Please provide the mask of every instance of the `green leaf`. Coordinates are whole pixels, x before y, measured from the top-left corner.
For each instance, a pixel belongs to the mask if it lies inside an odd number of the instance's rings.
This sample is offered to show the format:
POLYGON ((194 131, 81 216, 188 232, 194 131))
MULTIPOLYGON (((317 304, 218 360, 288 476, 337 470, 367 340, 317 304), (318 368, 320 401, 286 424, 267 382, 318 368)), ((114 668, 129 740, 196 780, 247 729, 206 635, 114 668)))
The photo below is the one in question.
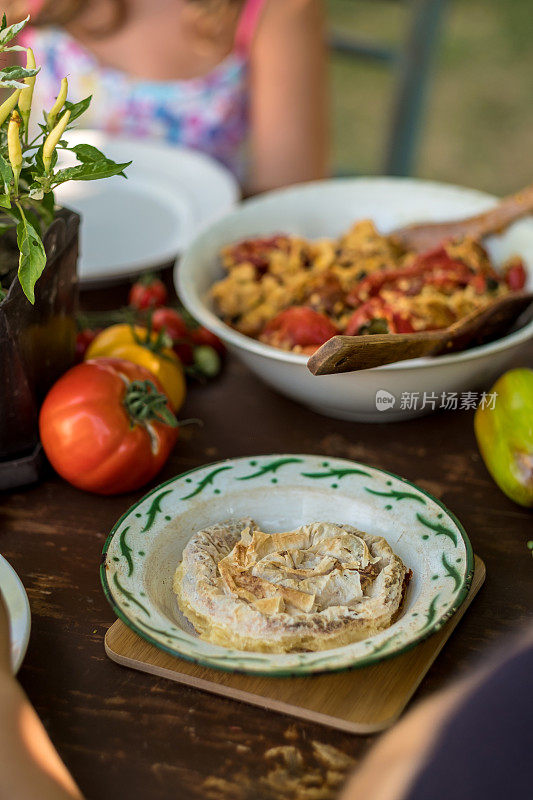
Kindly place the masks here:
POLYGON ((98 148, 88 144, 81 144, 67 149, 69 149, 75 153, 78 160, 83 163, 102 161, 110 161, 98 148))
POLYGON ((65 110, 70 110, 71 114, 69 119, 69 123, 70 123, 77 118, 83 114, 88 108, 90 104, 92 99, 92 95, 91 95, 76 103, 72 103, 68 101, 65 102, 64 107, 65 110))
POLYGON ((0 32, 4 30, 7 26, 7 20, 5 12, 4 12, 2 16, 2 18, 0 26, 0 32))
POLYGON ((17 226, 17 241, 20 252, 18 275, 21 286, 28 300, 33 304, 35 300, 34 288, 46 265, 46 255, 43 244, 40 237, 32 225, 27 219, 21 207, 19 206, 20 220, 17 226))
POLYGON ((23 82, 25 78, 33 77, 40 71, 40 67, 35 69, 28 69, 19 65, 11 65, 0 70, 0 86, 15 88, 25 88, 26 84, 23 82))
POLYGON ((10 165, 0 153, 0 179, 4 182, 5 187, 9 187, 13 179, 13 175, 12 170, 10 165))
POLYGON ((0 47, 6 44, 14 38, 25 26, 30 18, 29 14, 25 19, 18 23, 15 23, 9 26, 3 24, 7 22, 4 15, 0 29, 0 47))
POLYGON ((0 207, 5 208, 11 208, 11 202, 9 194, 0 194, 0 207))
POLYGON ((118 163, 105 159, 83 163, 76 166, 58 171, 53 177, 52 181, 55 186, 70 180, 96 180, 120 174, 133 162, 118 163))
POLYGON ((42 201, 44 197, 44 193, 43 189, 41 185, 37 183, 32 183, 29 188, 29 198, 34 201, 42 201))
POLYGON ((41 205, 46 214, 47 220, 48 218, 50 223, 54 218, 55 214, 55 199, 53 191, 45 192, 41 205))
POLYGON ((43 145, 42 143, 35 153, 34 158, 34 164, 37 172, 32 174, 44 175, 45 173, 44 165, 42 156, 43 152, 43 145))
POLYGON ((40 202, 34 202, 30 200, 29 202, 31 205, 26 207, 24 212, 27 220, 28 224, 31 225, 39 237, 40 239, 44 233, 41 219, 38 212, 40 209, 40 202))
POLYGON ((23 79, 36 76, 40 70, 40 67, 32 68, 27 68, 21 65, 11 65, 0 69, 0 79, 12 79, 23 80, 23 79))

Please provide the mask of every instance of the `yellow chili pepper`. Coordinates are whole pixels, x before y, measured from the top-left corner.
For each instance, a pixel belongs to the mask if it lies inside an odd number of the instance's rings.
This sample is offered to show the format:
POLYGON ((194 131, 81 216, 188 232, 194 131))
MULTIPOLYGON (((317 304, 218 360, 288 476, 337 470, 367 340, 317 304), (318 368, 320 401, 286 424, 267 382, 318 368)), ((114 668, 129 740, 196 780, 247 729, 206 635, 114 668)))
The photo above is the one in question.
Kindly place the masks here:
POLYGON ((64 132, 69 120, 71 113, 68 109, 62 116, 57 124, 48 135, 43 146, 43 163, 46 171, 48 174, 51 164, 51 162, 54 151, 64 132))
POLYGON ((67 96, 68 88, 68 83, 67 78, 62 78, 61 83, 60 90, 54 103, 47 116, 47 124, 50 130, 54 127, 57 116, 63 107, 67 96))
POLYGON ((18 194, 18 182, 22 164, 22 151, 19 134, 19 129, 21 122, 21 118, 17 111, 13 111, 9 122, 7 136, 8 150, 8 154, 14 177, 14 182, 15 194, 18 194))
POLYGON ((173 351, 165 346, 161 346, 158 334, 154 333, 148 334, 147 329, 140 326, 133 327, 128 324, 116 324, 105 329, 97 335, 88 348, 85 355, 85 360, 103 357, 123 358, 145 367, 158 379, 175 413, 182 405, 185 398, 186 384, 182 364, 173 351))
MULTIPOLYGON (((26 129, 27 129, 31 108, 31 106, 36 76, 25 78, 24 82, 27 88, 23 90, 20 90, 20 97, 18 101, 19 110, 26 129)), ((26 67, 29 69, 36 69, 36 64, 34 54, 31 48, 27 48, 26 67)))
POLYGON ((17 88, 0 106, 0 124, 1 126, 11 113, 17 104, 20 95, 22 90, 17 88))

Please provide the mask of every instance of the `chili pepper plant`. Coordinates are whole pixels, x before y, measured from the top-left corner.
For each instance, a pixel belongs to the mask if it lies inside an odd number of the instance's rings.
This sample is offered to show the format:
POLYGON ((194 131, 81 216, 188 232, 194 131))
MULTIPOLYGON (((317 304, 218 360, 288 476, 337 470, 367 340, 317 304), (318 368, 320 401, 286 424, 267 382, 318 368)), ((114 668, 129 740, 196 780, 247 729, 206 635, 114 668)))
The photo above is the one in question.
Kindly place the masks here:
POLYGON ((35 299, 35 285, 46 265, 46 255, 42 239, 44 232, 54 219, 57 210, 54 199, 54 188, 70 180, 95 180, 121 174, 130 163, 117 163, 109 159, 95 147, 87 144, 79 144, 71 147, 62 137, 71 126, 89 107, 91 95, 75 103, 68 101, 68 78, 62 78, 56 101, 48 111, 42 110, 42 120, 38 122, 36 135, 30 138, 30 121, 34 88, 39 72, 32 49, 10 43, 29 21, 29 16, 21 22, 8 26, 4 13, 0 26, 0 53, 26 52, 26 66, 13 65, 0 69, 0 86, 13 90, 0 106, 0 185, 0 204, 3 220, 1 234, 15 228, 19 253, 18 278, 25 295, 32 304, 35 299), (73 152, 78 162, 75 166, 56 170, 58 153, 61 149, 73 152))
POLYGON ((6 95, 0 106, 0 487, 24 482, 36 476, 35 462, 38 442, 37 417, 39 406, 50 385, 73 363, 75 352, 77 289, 76 271, 79 218, 74 212, 57 206, 53 191, 68 180, 85 181, 123 175, 128 163, 115 163, 93 146, 86 144, 69 145, 67 132, 89 107, 91 96, 73 102, 68 98, 68 78, 62 78, 55 101, 49 109, 35 109, 32 104, 35 84, 39 79, 39 68, 31 49, 14 43, 15 38, 29 21, 29 17, 9 26, 4 13, 0 23, 0 55, 24 62, 0 68, 0 88, 6 95), (58 166, 58 151, 73 153, 75 164, 64 167, 58 166))

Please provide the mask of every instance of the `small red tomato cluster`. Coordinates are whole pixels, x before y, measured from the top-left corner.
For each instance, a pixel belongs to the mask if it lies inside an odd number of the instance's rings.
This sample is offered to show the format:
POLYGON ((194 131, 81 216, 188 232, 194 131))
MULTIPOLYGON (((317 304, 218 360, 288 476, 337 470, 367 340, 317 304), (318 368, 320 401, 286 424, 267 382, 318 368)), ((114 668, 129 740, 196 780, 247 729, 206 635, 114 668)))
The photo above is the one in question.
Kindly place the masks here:
POLYGON ((151 327, 157 332, 162 331, 172 340, 172 347, 190 375, 211 378, 219 373, 221 366, 221 357, 225 351, 223 343, 211 332, 175 309, 165 305, 168 299, 168 293, 162 281, 150 275, 146 275, 134 284, 130 290, 129 301, 130 306, 138 311, 149 311, 151 327))
POLYGON ((202 378, 213 378, 219 373, 221 366, 221 357, 225 351, 223 343, 212 333, 203 326, 196 326, 189 324, 180 312, 170 307, 162 307, 155 310, 151 317, 152 328, 157 332, 163 331, 172 341, 172 347, 190 375, 202 378))

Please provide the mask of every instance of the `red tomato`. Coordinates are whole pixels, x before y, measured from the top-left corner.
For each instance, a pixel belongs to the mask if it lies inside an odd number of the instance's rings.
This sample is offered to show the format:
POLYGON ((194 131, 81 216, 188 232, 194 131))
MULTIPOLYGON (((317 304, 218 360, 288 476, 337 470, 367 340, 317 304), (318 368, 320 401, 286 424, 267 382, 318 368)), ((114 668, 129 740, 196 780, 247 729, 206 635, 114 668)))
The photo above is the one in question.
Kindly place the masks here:
POLYGON ((129 295, 129 305, 134 308, 140 310, 162 306, 166 303, 168 296, 167 289, 161 280, 150 275, 143 277, 132 286, 129 295))
POLYGON ((219 355, 223 355, 225 352, 225 347, 222 341, 213 333, 203 326, 199 326, 191 331, 192 340, 197 345, 202 346, 206 345, 212 347, 219 355))
POLYGON ((399 333, 411 333, 415 331, 411 320, 408 316, 404 316, 398 313, 393 313, 393 324, 394 332, 399 333))
POLYGON ((386 324, 386 330, 379 331, 385 333, 409 333, 414 331, 412 323, 409 317, 393 311, 389 304, 379 297, 375 297, 362 304, 351 316, 344 331, 346 335, 357 335, 366 331, 360 329, 374 320, 384 320, 386 324))
POLYGON ((391 288, 398 288, 404 294, 408 295, 418 292, 423 284, 452 286, 456 284, 467 284, 472 278, 472 273, 463 262, 450 258, 443 247, 439 247, 418 256, 410 266, 386 270, 377 270, 360 281, 348 294, 346 300, 348 304, 356 306, 377 295, 384 287, 391 288), (409 288, 401 289, 403 283, 409 288))
POLYGON ((172 308, 166 307, 161 307, 154 311, 152 317, 152 325, 155 331, 164 329, 173 342, 173 350, 185 366, 192 364, 194 359, 193 352, 192 332, 179 312, 172 308))
POLYGON ((347 335, 358 335, 361 327, 373 319, 386 319, 388 324, 390 315, 387 313, 387 308, 381 298, 371 298, 354 311, 347 324, 344 333, 347 335))
POLYGON ((169 411, 165 396, 161 394, 154 416, 143 417, 142 409, 146 408, 146 395, 152 402, 156 393, 162 392, 160 384, 148 370, 129 361, 111 358, 103 358, 87 361, 71 369, 58 380, 46 397, 40 412, 39 424, 41 441, 50 463, 61 476, 78 488, 104 495, 116 494, 138 489, 153 478, 164 464, 178 437, 178 428, 160 420, 158 415, 169 411))
POLYGON ((228 254, 233 261, 237 264, 242 263, 250 263, 256 267, 259 272, 263 272, 268 268, 269 262, 269 255, 272 250, 281 250, 288 252, 290 245, 290 238, 282 234, 278 234, 270 237, 258 238, 240 241, 228 249, 228 254))
POLYGON ((485 276, 479 273, 471 279, 470 284, 474 290, 478 294, 482 294, 486 292, 487 288, 487 282, 485 276))
POLYGON ((176 354, 184 366, 189 366, 193 363, 194 359, 194 349, 193 344, 187 341, 182 342, 174 344, 173 349, 176 354))
POLYGON ((523 262, 519 259, 515 259, 510 263, 508 268, 505 273, 505 281, 508 287, 513 291, 519 291, 524 288, 526 281, 526 271, 523 262))
POLYGON ((88 347, 100 331, 100 329, 94 330, 87 328, 77 332, 75 347, 75 352, 76 362, 81 362, 83 359, 86 351, 88 347))
POLYGON ((306 306, 293 306, 281 312, 266 324, 260 337, 262 341, 280 347, 289 347, 300 346, 304 348, 314 345, 319 346, 328 340, 338 332, 332 322, 324 315, 306 306))
POLYGON ((189 339, 191 334, 182 316, 175 309, 167 307, 160 307, 155 310, 152 315, 152 325, 154 330, 158 331, 164 328, 169 337, 175 342, 180 340, 189 339))

